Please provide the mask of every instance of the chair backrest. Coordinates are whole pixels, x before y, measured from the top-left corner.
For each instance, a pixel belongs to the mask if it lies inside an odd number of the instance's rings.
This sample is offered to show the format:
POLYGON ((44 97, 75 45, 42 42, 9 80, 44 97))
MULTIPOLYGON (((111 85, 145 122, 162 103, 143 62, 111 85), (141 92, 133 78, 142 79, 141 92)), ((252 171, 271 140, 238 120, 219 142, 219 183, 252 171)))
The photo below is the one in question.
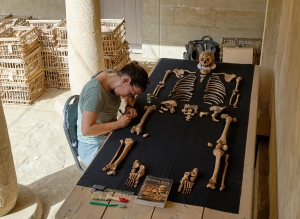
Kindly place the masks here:
POLYGON ((78 111, 78 107, 79 95, 72 95, 72 96, 68 98, 64 106, 63 113, 63 126, 67 140, 69 145, 76 164, 78 168, 81 172, 84 172, 84 169, 82 168, 80 163, 78 159, 78 151, 77 130, 77 125, 78 111))

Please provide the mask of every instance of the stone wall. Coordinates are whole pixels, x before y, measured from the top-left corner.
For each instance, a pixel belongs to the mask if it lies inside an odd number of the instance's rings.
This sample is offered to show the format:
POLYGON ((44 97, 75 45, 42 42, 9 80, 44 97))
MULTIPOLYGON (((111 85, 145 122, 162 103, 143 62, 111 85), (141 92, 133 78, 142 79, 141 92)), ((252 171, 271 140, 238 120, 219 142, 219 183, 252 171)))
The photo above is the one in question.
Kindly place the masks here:
POLYGON ((3 15, 11 14, 21 16, 31 16, 36 19, 63 19, 66 17, 65 6, 65 1, 63 0, 47 0, 49 1, 41 0, 29 0, 31 1, 25 0, 26 1, 20 0, 13 0, 15 1, 8 0, 0 1, 0 16, 3 15))
POLYGON ((270 218, 274 219, 279 218, 298 218, 300 214, 300 208, 298 207, 300 190, 298 177, 300 162, 299 155, 300 157, 300 140, 298 136, 300 131, 300 90, 299 86, 300 76, 299 72, 300 66, 298 53, 300 46, 297 42, 300 34, 300 29, 295 27, 300 27, 300 2, 297 0, 268 0, 267 8, 266 25, 264 41, 273 44, 265 45, 263 49, 262 60, 266 60, 261 63, 264 67, 262 71, 267 70, 270 75, 268 79, 271 83, 270 98, 271 96, 270 106, 271 128, 269 149, 270 165, 269 177, 270 191, 270 218), (273 60, 274 64, 270 64, 273 60))
POLYGON ((266 0, 256 0, 250 1, 242 0, 213 0, 211 1, 203 0, 143 0, 143 42, 142 49, 144 57, 155 58, 159 58, 163 57, 170 58, 182 58, 182 55, 185 50, 184 44, 191 40, 200 39, 207 34, 212 37, 214 41, 221 43, 222 37, 233 37, 262 38, 263 34, 266 4, 266 0))

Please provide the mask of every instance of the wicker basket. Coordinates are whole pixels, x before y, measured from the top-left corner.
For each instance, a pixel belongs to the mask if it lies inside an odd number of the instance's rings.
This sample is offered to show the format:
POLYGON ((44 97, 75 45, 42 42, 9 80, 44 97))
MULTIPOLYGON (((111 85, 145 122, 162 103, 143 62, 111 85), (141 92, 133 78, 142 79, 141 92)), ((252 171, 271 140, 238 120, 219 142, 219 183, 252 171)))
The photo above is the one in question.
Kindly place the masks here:
POLYGON ((60 71, 58 72, 59 76, 59 88, 62 89, 70 90, 70 84, 69 75, 69 71, 60 71))
POLYGON ((41 56, 44 64, 44 68, 55 68, 56 66, 56 57, 54 51, 51 49, 43 47, 41 50, 41 56))
POLYGON ((0 58, 5 59, 21 59, 27 56, 28 55, 38 47, 39 47, 38 36, 38 31, 36 27, 25 27, 21 26, 23 27, 11 27, 7 29, 0 33, 0 58))
POLYGON ((43 70, 43 64, 40 52, 41 52, 41 50, 39 46, 34 52, 27 56, 23 59, 0 59, 0 83, 10 83, 10 82, 14 83, 19 82, 17 83, 22 83, 33 78, 42 68, 43 70))
POLYGON ((58 72, 56 68, 45 68, 45 72, 44 70, 45 76, 45 87, 48 88, 58 88, 59 86, 59 76, 58 72))
POLYGON ((57 43, 58 46, 62 46, 67 47, 68 43, 67 34, 67 24, 66 20, 63 20, 62 22, 58 24, 55 28, 56 29, 57 43))
POLYGON ((253 64, 255 65, 259 65, 260 63, 260 58, 262 43, 262 39, 258 38, 240 38, 226 37, 222 37, 222 40, 220 52, 220 60, 222 63, 223 57, 223 47, 252 47, 253 49, 253 64))
POLYGON ((56 29, 55 27, 63 20, 27 20, 29 26, 37 27, 39 31, 39 40, 41 47, 45 47, 53 49, 56 45, 56 29))
POLYGON ((59 72, 60 71, 68 71, 69 68, 68 63, 68 49, 65 47, 57 47, 59 46, 55 47, 56 66, 59 72))
POLYGON ((39 73, 33 78, 25 83, 8 83, 10 84, 3 83, 1 86, 1 95, 2 103, 7 104, 19 104, 26 105, 31 104, 43 93, 45 89, 44 84, 44 71, 42 68, 39 73))

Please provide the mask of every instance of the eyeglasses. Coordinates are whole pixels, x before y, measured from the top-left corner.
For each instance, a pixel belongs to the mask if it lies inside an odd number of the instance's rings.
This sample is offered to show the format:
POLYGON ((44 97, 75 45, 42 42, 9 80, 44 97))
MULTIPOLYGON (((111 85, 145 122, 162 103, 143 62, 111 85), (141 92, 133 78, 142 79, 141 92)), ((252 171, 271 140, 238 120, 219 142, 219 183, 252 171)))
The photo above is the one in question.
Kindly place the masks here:
POLYGON ((130 86, 131 91, 129 95, 127 95, 132 97, 135 96, 134 89, 133 91, 133 86, 130 86))

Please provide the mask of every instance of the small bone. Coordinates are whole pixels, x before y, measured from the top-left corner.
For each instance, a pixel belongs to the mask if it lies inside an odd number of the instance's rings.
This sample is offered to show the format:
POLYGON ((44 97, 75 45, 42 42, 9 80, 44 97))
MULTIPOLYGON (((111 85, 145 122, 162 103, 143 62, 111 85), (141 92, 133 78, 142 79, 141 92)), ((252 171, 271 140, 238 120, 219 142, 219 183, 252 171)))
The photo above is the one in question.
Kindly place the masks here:
POLYGON ((104 166, 102 170, 104 171, 108 170, 111 164, 113 163, 121 149, 122 146, 124 142, 123 138, 122 140, 121 138, 120 143, 121 143, 117 151, 112 159, 109 164, 108 163, 105 167, 104 166))
POLYGON ((217 177, 219 169, 220 164, 220 160, 221 158, 224 154, 224 152, 222 150, 218 149, 214 149, 213 153, 216 158, 215 162, 215 166, 213 174, 207 185, 207 187, 211 189, 215 189, 216 188, 215 185, 217 182, 217 177))
POLYGON ((214 112, 211 116, 213 121, 218 122, 220 121, 216 119, 217 114, 219 114, 225 107, 226 109, 226 106, 222 107, 216 106, 212 106, 208 109, 211 111, 215 111, 214 112))
POLYGON ((230 117, 228 114, 223 114, 222 113, 221 118, 226 120, 226 123, 223 131, 221 136, 217 141, 218 144, 219 142, 223 145, 227 145, 227 141, 226 139, 229 126, 231 122, 235 122, 238 120, 235 118, 230 117))
POLYGON ((136 132, 138 136, 142 131, 142 127, 147 117, 150 113, 151 112, 154 110, 156 110, 156 106, 154 105, 151 106, 145 106, 144 108, 146 111, 142 118, 141 119, 140 123, 137 125, 132 127, 131 132, 132 133, 136 132))
POLYGON ((233 92, 231 96, 229 101, 229 105, 232 105, 232 101, 233 97, 237 94, 235 90, 233 90, 233 92))
POLYGON ((162 106, 161 105, 161 110, 166 111, 168 111, 168 109, 162 106))
POLYGON ((134 184, 129 185, 132 186, 135 188, 136 188, 138 184, 141 177, 144 176, 146 167, 144 165, 140 165, 140 168, 138 172, 136 173, 134 181, 134 184))
POLYGON ((230 82, 232 79, 236 78, 236 75, 234 74, 219 73, 218 73, 212 73, 212 75, 222 75, 223 74, 224 76, 224 78, 226 82, 230 82))
POLYGON ((159 110, 160 113, 165 113, 161 110, 159 110))
POLYGON ((234 108, 238 108, 238 106, 237 105, 239 100, 240 94, 237 94, 237 97, 235 103, 233 105, 234 108))
POLYGON ((227 172, 228 162, 229 154, 226 154, 225 157, 225 166, 223 171, 222 180, 221 184, 220 191, 224 190, 225 186, 225 182, 224 184, 225 180, 226 172, 227 172))
POLYGON ((147 133, 143 134, 144 139, 146 137, 148 137, 148 133, 147 133))
POLYGON ((239 84, 239 83, 242 79, 242 77, 238 77, 237 79, 236 77, 236 85, 234 91, 239 92, 238 88, 239 84))
POLYGON ((183 177, 180 181, 180 185, 178 189, 178 192, 181 192, 184 187, 185 183, 189 180, 189 177, 191 173, 189 172, 185 172, 183 177))
POLYGON ((201 111, 199 114, 200 118, 201 117, 204 115, 208 115, 209 113, 210 112, 205 112, 201 111))
POLYGON ((190 194, 195 181, 199 171, 198 172, 198 168, 194 168, 190 173, 190 177, 188 182, 187 180, 184 185, 184 188, 182 194, 190 194))
POLYGON ((207 144, 209 147, 213 147, 213 144, 210 142, 207 143, 207 144))

